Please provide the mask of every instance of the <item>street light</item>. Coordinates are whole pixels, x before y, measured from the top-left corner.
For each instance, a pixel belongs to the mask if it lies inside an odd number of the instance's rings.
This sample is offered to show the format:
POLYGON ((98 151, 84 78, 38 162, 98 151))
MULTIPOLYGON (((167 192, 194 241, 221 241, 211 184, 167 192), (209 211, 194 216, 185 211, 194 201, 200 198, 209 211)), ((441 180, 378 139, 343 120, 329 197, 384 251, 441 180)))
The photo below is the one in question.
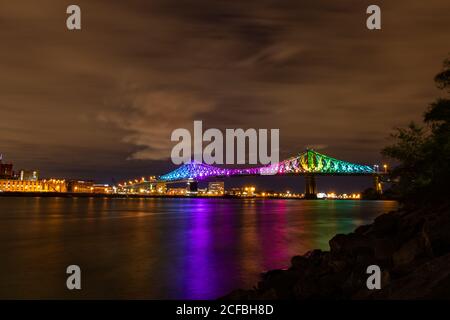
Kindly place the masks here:
POLYGON ((387 174, 387 166, 388 168, 387 164, 384 164, 383 166, 385 174, 386 172, 387 174))

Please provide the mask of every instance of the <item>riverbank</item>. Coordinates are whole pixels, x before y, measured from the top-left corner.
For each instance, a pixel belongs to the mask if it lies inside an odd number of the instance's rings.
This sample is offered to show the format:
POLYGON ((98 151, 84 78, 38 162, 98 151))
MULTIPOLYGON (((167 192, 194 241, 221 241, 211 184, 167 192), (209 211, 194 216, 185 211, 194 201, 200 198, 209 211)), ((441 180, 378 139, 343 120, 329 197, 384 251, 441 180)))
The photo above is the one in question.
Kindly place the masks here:
POLYGON ((284 270, 272 270, 263 274, 260 281, 253 290, 234 290, 223 299, 422 299, 450 299, 450 211, 449 204, 416 209, 402 209, 378 216, 372 224, 360 226, 350 234, 338 234, 329 241, 330 251, 312 250, 301 256, 292 256, 290 268, 284 270), (366 272, 368 265, 378 265, 381 270, 381 290, 367 290, 366 281, 369 276, 366 272))
MULTIPOLYGON (((89 193, 51 192, 0 192, 0 197, 47 197, 70 198, 112 198, 110 199, 119 198, 194 198, 204 198, 209 199, 213 198, 226 199, 276 199, 299 200, 313 200, 299 197, 273 196, 249 196, 227 195, 212 196, 210 195, 189 195, 155 194, 117 194, 89 193)), ((360 200, 355 198, 342 199, 329 199, 332 200, 340 200, 344 201, 355 200, 360 200)), ((378 199, 362 199, 365 200, 380 200, 378 199)), ((328 200, 326 199, 314 199, 317 200, 328 200)), ((382 199, 386 201, 391 199, 382 199)))

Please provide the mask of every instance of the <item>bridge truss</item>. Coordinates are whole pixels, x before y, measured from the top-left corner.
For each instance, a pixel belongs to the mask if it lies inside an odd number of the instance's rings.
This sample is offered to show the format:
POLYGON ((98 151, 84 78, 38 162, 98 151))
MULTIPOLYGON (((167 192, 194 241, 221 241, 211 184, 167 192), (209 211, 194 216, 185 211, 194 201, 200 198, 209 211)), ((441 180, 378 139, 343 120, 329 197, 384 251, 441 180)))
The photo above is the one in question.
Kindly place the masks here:
POLYGON ((181 166, 173 171, 159 177, 159 180, 163 182, 173 182, 191 180, 203 180, 209 178, 222 178, 236 176, 281 175, 373 175, 377 173, 371 166, 356 164, 336 159, 312 150, 308 150, 295 157, 290 158, 275 164, 266 166, 241 169, 233 168, 221 168, 202 163, 194 162, 188 163, 181 166))

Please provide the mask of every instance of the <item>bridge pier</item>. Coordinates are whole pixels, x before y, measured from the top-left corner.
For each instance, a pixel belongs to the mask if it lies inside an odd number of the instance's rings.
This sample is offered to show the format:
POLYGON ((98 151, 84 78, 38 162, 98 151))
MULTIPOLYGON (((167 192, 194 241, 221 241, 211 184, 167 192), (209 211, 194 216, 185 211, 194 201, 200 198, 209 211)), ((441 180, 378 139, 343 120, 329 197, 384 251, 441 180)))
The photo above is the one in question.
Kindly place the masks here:
POLYGON ((382 190, 382 184, 379 175, 374 175, 374 189, 377 195, 382 195, 383 191, 382 190))
POLYGON ((315 176, 315 175, 310 174, 312 175, 305 175, 305 198, 308 199, 317 199, 317 192, 315 176))

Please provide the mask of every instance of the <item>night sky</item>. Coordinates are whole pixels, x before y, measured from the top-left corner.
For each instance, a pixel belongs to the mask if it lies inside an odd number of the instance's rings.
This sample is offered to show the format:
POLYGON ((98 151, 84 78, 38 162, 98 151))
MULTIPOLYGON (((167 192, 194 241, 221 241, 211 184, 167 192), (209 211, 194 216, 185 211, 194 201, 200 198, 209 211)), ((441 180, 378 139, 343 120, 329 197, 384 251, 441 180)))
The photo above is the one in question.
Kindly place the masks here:
MULTIPOLYGON (((260 0, 254 1, 172 0, 122 1, 102 0, 66 1, 54 0, 1 1, 0 17, 0 153, 17 168, 38 168, 45 177, 91 178, 108 183, 130 177, 164 173, 173 168, 169 158, 172 145, 170 134, 176 128, 191 128, 193 120, 202 120, 205 127, 224 128, 280 128, 281 159, 312 147, 323 153, 352 162, 371 164, 384 162, 378 151, 389 142, 389 133, 394 126, 402 126, 413 120, 419 121, 428 104, 440 94, 432 81, 450 50, 450 0, 410 1, 301 1, 260 0), (68 31, 66 27, 66 6, 77 3, 82 9, 82 31, 68 31), (382 8, 382 31, 366 30, 366 7, 375 3, 382 8)), ((334 182, 324 178, 322 187, 336 186, 337 190, 352 191, 371 182, 366 179, 336 178, 334 182)), ((293 177, 286 179, 260 179, 261 185, 280 186, 297 185, 300 192, 303 180, 293 177)))

